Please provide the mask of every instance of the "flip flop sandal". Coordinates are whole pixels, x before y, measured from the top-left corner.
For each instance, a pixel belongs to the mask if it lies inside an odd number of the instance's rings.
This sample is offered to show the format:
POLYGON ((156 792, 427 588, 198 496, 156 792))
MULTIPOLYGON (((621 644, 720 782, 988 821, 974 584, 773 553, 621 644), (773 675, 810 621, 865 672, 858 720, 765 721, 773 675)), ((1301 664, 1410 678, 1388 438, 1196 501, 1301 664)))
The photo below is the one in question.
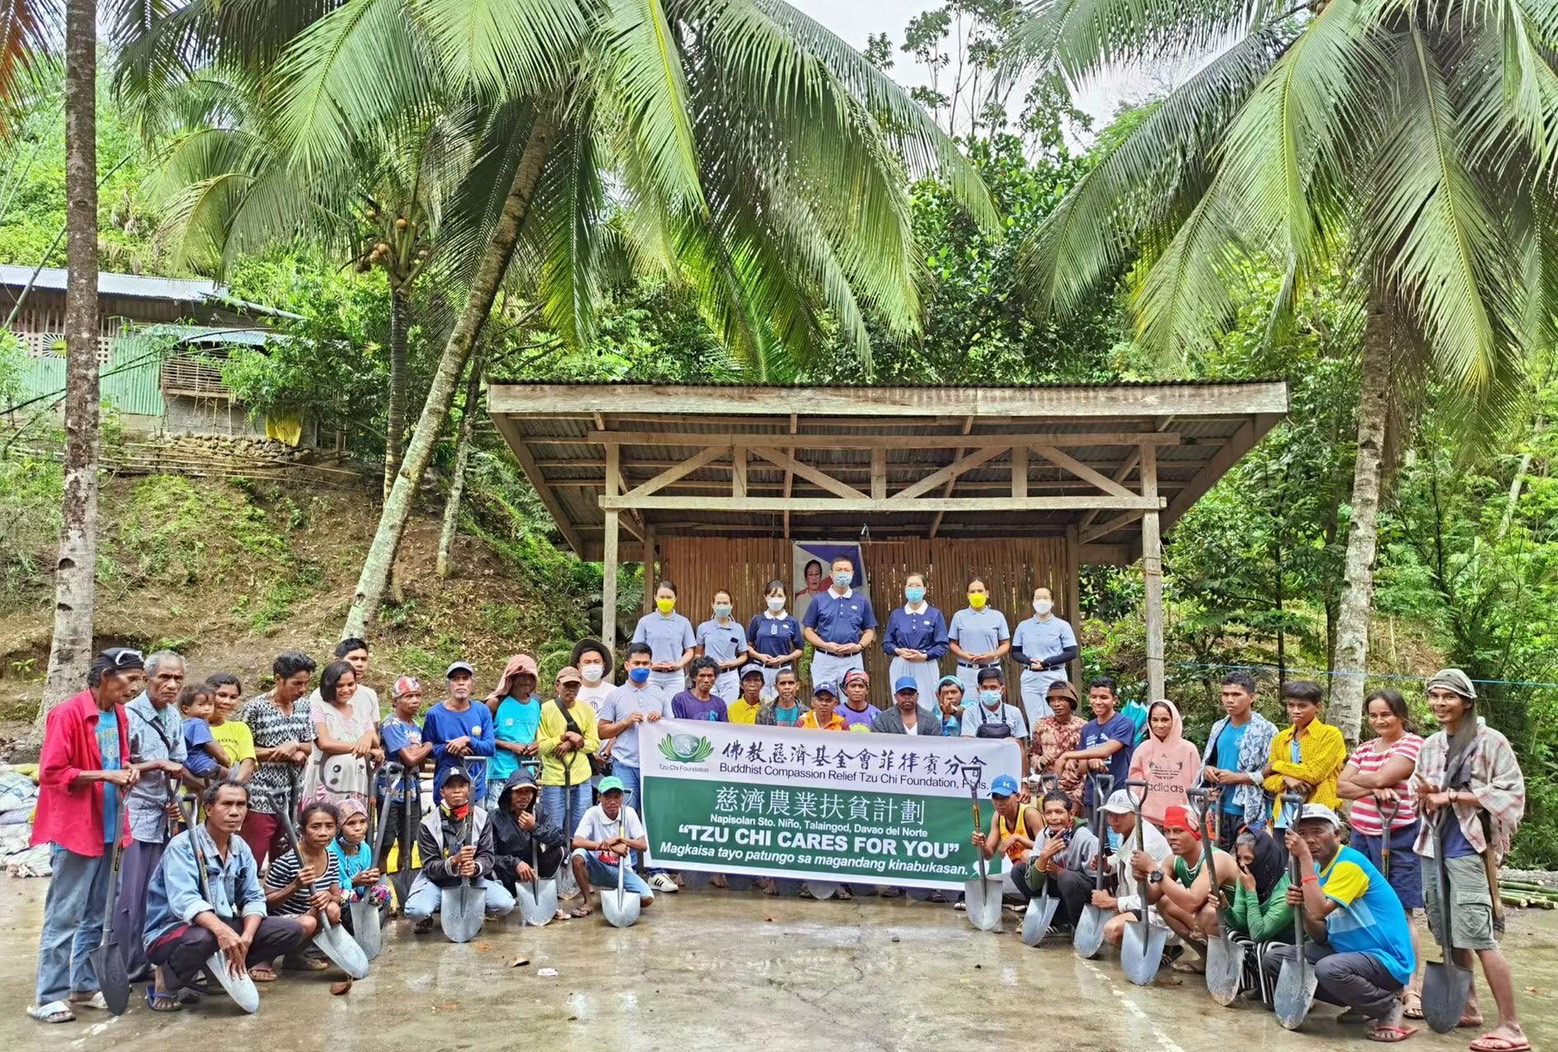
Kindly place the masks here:
POLYGON ((1378 1026, 1370 1029, 1367 1036, 1370 1040, 1385 1043, 1394 1043, 1406 1040, 1417 1032, 1417 1028, 1413 1027, 1391 1026, 1378 1026))
POLYGON ((1513 1039, 1494 1034, 1490 1032, 1477 1039, 1470 1044, 1471 1052, 1530 1052, 1532 1047, 1529 1041, 1523 1038, 1513 1039))
POLYGON ((847 901, 851 900, 856 896, 846 887, 841 886, 838 890, 835 897, 841 901, 847 901))
POLYGON ((69 1001, 72 1007, 82 1007, 105 1011, 108 1007, 106 1000, 101 991, 95 991, 89 996, 83 998, 73 994, 69 1001))
POLYGON ((1421 997, 1417 994, 1407 994, 1404 1000, 1403 1007, 1403 1014, 1405 1018, 1420 1020, 1424 1018, 1421 1003, 1421 997))
POLYGON ((249 970, 249 975, 256 983, 268 983, 277 981, 278 977, 272 965, 266 964, 261 964, 249 970))
POLYGON ((64 1001, 57 1000, 43 1005, 30 1005, 26 1010, 28 1016, 37 1021, 48 1024, 57 1024, 75 1021, 77 1017, 68 1004, 64 1001))
POLYGON ((182 1007, 177 998, 173 993, 157 991, 153 986, 147 986, 145 993, 146 1001, 150 1010, 156 1013, 169 1013, 182 1011, 182 1007))

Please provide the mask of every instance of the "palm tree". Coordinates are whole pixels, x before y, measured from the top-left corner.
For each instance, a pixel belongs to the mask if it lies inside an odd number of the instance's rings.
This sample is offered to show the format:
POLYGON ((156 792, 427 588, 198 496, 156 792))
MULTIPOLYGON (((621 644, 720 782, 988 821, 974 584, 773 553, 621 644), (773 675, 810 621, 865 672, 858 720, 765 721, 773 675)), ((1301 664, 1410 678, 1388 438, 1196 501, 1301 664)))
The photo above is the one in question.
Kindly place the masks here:
MULTIPOLYGON (((465 301, 446 343, 363 568, 345 631, 358 635, 376 614, 411 507, 466 365, 515 257, 541 295, 546 324, 576 341, 588 335, 612 213, 618 211, 643 264, 690 282, 715 334, 759 376, 820 346, 833 328, 869 363, 868 307, 895 333, 919 326, 918 270, 906 189, 908 178, 940 171, 983 224, 994 223, 993 207, 971 166, 918 106, 859 53, 781 0, 500 0, 479 4, 439 0, 346 0, 289 39, 262 90, 288 168, 311 180, 339 180, 377 135, 453 96, 466 100, 489 118, 478 133, 480 163, 466 184, 465 301)), ((216 0, 195 0, 207 13, 183 20, 177 51, 206 54, 219 48, 190 43, 189 28, 226 19, 216 0)), ((227 47, 224 60, 245 63, 244 49, 227 47)))
POLYGON ((1205 64, 1117 137, 1104 140, 1096 167, 1071 190, 1029 247, 1034 291, 1040 307, 1066 310, 1088 290, 1132 265, 1132 302, 1141 342, 1168 355, 1192 354, 1230 319, 1229 268, 1249 259, 1280 267, 1285 279, 1271 310, 1271 335, 1278 338, 1296 300, 1322 267, 1346 267, 1365 312, 1357 451, 1342 603, 1336 632, 1331 717, 1355 741, 1361 720, 1378 507, 1400 428, 1425 384, 1433 379, 1459 402, 1451 409, 1471 437, 1491 435, 1523 393, 1525 356, 1552 341, 1558 309, 1558 210, 1552 164, 1558 148, 1558 6, 1550 0, 1323 0, 1312 5, 1183 4, 1152 0, 1035 0, 1027 9, 1012 65, 1083 80, 1110 65, 1205 56, 1205 64))

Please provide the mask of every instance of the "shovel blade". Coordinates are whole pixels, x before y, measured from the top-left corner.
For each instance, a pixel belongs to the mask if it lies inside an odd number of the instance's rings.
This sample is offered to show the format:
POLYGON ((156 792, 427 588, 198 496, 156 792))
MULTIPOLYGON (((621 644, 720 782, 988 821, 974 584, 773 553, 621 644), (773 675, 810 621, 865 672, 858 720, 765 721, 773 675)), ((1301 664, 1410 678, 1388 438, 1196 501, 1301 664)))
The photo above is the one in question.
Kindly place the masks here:
MULTIPOLYGON (((1313 969, 1290 958, 1283 961, 1273 996, 1273 1007, 1279 1023, 1286 1029, 1293 1030, 1301 1026, 1311 1006, 1318 979, 1313 969)), ((1427 992, 1425 986, 1425 1004, 1427 992)))
POLYGON ((965 882, 964 891, 966 912, 971 923, 979 930, 991 932, 1000 932, 1002 920, 1002 883, 1000 877, 986 877, 965 882))
POLYGON ((1102 908, 1089 904, 1085 908, 1074 932, 1073 943, 1074 952, 1080 958, 1091 959, 1098 953, 1103 941, 1103 932, 1105 920, 1102 908))
POLYGON ((1231 1006, 1236 999, 1243 973, 1245 958, 1245 947, 1227 935, 1207 940, 1206 984, 1213 1001, 1223 1006, 1231 1006))
POLYGON ((1435 1033, 1447 1033, 1455 1028, 1464 1013, 1471 989, 1473 976, 1469 970, 1450 961, 1426 964, 1422 996, 1424 1018, 1435 1033))
POLYGON ((377 903, 370 900, 362 900, 349 903, 353 937, 369 961, 375 959, 382 950, 382 942, 381 917, 377 903))
POLYGON ((1025 945, 1037 947, 1049 929, 1059 903, 1059 899, 1051 898, 1047 894, 1030 901, 1025 912, 1021 938, 1025 945))
POLYGON ((535 882, 520 882, 516 888, 521 914, 525 924, 531 926, 544 926, 555 917, 559 899, 556 879, 548 879, 535 882))
POLYGON ((1126 926, 1121 948, 1122 969, 1133 984, 1144 986, 1152 984, 1160 967, 1167 934, 1166 929, 1149 924, 1144 925, 1138 922, 1126 926))
POLYGON ((837 893, 840 886, 837 882, 825 881, 807 881, 805 886, 814 899, 821 901, 833 898, 837 893))
POLYGON ((352 979, 361 979, 367 976, 370 966, 369 959, 359 944, 341 928, 332 924, 326 924, 314 938, 314 944, 352 979))
POLYGON ((131 986, 121 950, 116 941, 98 947, 89 952, 89 959, 110 1013, 115 1016, 120 1016, 126 1011, 130 998, 131 986))
POLYGON ((220 984, 230 997, 244 1012, 252 1014, 257 1011, 260 1001, 259 990, 246 970, 243 975, 235 977, 229 972, 227 960, 219 951, 206 960, 206 972, 220 984))
POLYGON ((484 893, 464 882, 459 887, 442 889, 440 915, 442 931, 454 943, 464 943, 474 939, 479 932, 483 922, 484 893))
POLYGON ((602 892, 601 899, 602 910, 606 919, 612 926, 620 928, 632 926, 639 918, 641 903, 639 894, 619 889, 611 889, 602 892))

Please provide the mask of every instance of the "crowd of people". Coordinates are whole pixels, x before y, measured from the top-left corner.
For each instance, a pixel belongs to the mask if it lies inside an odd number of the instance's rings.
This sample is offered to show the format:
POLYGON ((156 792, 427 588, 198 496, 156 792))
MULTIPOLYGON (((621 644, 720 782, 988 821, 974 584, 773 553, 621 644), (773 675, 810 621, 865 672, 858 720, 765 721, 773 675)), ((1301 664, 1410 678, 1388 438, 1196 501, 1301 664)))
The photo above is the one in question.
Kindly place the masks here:
MULTIPOLYGON (((151 1011, 181 1011, 213 952, 258 982, 276 981, 279 969, 327 970, 308 944, 324 925, 350 924, 349 902, 372 902, 429 932, 444 889, 471 882, 491 918, 513 911, 520 884, 570 875, 580 891, 559 920, 590 915, 593 887, 623 886, 645 906, 680 889, 677 876, 642 864, 649 843, 638 804, 642 782, 635 723, 669 718, 747 723, 819 731, 1011 739, 1027 778, 994 778, 989 826, 973 830, 979 852, 1004 863, 1003 893, 1014 906, 1045 896, 1058 899, 1055 930, 1074 930, 1090 906, 1104 913, 1103 938, 1117 945, 1132 922, 1164 928, 1170 968, 1202 972, 1210 940, 1231 932, 1255 945, 1270 977, 1299 952, 1318 975, 1317 998, 1343 1007, 1378 1041, 1404 1040, 1423 1013, 1420 914, 1461 963, 1479 960, 1498 1015, 1473 1052, 1516 1052, 1530 1047, 1520 1028, 1509 969, 1498 949, 1497 870, 1524 811, 1524 780, 1509 742, 1477 715, 1474 684, 1450 668, 1429 679, 1425 699, 1439 730, 1419 737, 1400 693, 1380 689, 1367 698, 1371 737, 1349 753, 1342 731, 1323 721, 1321 686, 1302 680, 1281 685, 1282 728, 1257 712, 1255 680, 1235 671, 1221 684, 1223 714, 1198 746, 1171 701, 1124 705, 1112 678, 1087 683, 1088 720, 1064 669, 1078 651, 1046 588, 1034 591, 1034 615, 1010 633, 978 580, 950 622, 926 601, 924 578, 911 575, 880 643, 892 658, 891 691, 875 691, 861 659, 878 627, 867 596, 851 590, 852 565, 842 558, 799 622, 787 612, 784 585, 773 582, 764 609, 743 628, 722 590, 697 628, 676 610, 676 587, 663 581, 620 659, 600 640, 581 640, 543 701, 535 659, 515 654, 484 700, 469 662, 454 661, 434 705, 412 675, 393 680, 387 716, 368 679, 369 645, 347 638, 324 669, 296 650, 275 658, 270 688, 246 700, 240 679, 223 671, 196 683, 179 655, 112 648, 96 658, 85 690, 48 713, 33 842, 52 844, 53 878, 46 901, 32 1018, 56 1024, 105 1002, 88 953, 99 944, 107 910, 131 981, 144 982, 151 1011), (1442 932, 1438 872, 1442 853, 1454 931, 1442 932), (1307 939, 1293 947, 1294 910, 1301 910, 1307 939), (811 690, 801 690, 802 657, 809 645, 811 690), (1007 696, 1007 663, 1019 668, 1015 696, 1007 696), (426 812, 420 774, 431 767, 432 788, 426 812), (415 879, 392 893, 390 871, 415 879)), ((1475 994, 1459 1022, 1470 1029, 1486 1025, 1475 994)), ((854 886, 853 894, 901 895, 899 889, 854 886)))

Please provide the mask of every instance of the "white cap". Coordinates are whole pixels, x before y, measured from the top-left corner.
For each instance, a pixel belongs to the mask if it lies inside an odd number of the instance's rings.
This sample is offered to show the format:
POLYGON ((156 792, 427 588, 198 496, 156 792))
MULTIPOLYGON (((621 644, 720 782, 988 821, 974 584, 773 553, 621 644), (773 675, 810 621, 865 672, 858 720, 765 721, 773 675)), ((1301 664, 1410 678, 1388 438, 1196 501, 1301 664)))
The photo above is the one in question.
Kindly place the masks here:
POLYGON ((1341 820, 1331 808, 1325 805, 1310 803, 1303 806, 1298 819, 1299 822, 1312 819, 1317 819, 1329 822, 1335 828, 1339 830, 1342 826, 1341 820))
POLYGON ((1101 810, 1107 813, 1120 814, 1134 814, 1136 809, 1128 791, 1121 789, 1113 792, 1109 797, 1101 810))

